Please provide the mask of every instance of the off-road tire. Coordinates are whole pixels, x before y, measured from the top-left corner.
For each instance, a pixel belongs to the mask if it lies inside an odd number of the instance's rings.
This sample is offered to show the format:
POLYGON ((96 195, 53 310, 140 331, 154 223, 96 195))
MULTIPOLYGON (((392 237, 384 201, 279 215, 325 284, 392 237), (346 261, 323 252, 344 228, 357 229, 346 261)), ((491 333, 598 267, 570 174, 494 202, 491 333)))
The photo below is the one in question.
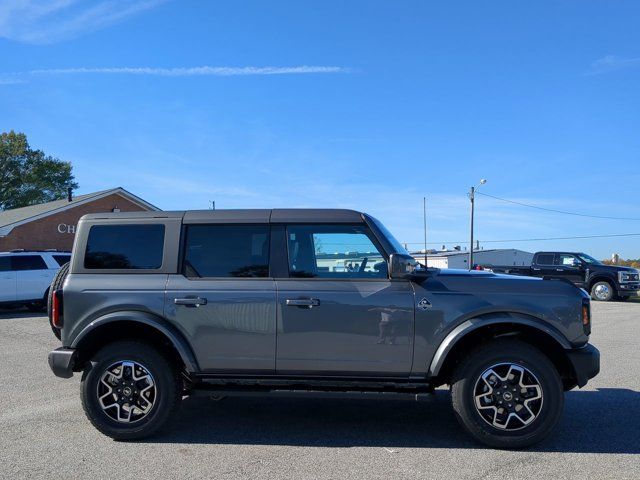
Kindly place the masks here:
POLYGON ((177 368, 170 361, 151 345, 143 342, 131 340, 124 340, 109 344, 96 353, 85 370, 83 374, 80 386, 82 405, 86 415, 96 429, 102 433, 116 440, 135 440, 151 436, 166 426, 178 409, 182 399, 183 383, 177 368), (147 414, 139 420, 131 423, 122 423, 110 417, 100 405, 98 397, 98 385, 104 372, 116 363, 125 361, 134 362, 143 366, 153 378, 156 387, 156 396, 153 405, 147 414))
POLYGON ((53 325, 52 318, 52 309, 53 295, 56 290, 61 289, 67 276, 69 272, 70 263, 68 261, 60 268, 54 277, 48 291, 46 300, 47 310, 48 317, 50 326, 55 336, 60 340, 61 338, 61 331, 53 325))
POLYGON ((451 385, 451 393, 453 409, 460 424, 478 441, 488 446, 503 449, 514 449, 525 448, 540 442, 550 435, 558 423, 562 413, 564 402, 563 385, 557 370, 547 356, 534 347, 521 341, 502 339, 482 345, 468 354, 458 365, 453 374, 451 385), (528 425, 512 431, 498 428, 492 425, 482 417, 475 405, 476 383, 488 368, 504 363, 510 363, 524 368, 535 375, 542 390, 542 402, 539 412, 533 421, 528 425))

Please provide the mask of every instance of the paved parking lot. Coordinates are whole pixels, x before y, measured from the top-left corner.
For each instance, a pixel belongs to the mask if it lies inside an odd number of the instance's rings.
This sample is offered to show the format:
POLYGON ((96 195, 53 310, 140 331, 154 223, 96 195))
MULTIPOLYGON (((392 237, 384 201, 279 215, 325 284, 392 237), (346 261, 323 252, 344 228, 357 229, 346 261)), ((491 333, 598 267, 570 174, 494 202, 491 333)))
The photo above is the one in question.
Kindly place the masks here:
POLYGON ((203 398, 187 398, 171 431, 148 442, 117 443, 97 433, 85 418, 79 402, 79 377, 64 381, 51 375, 45 355, 57 345, 44 317, 25 313, 0 312, 0 478, 163 478, 257 478, 264 479, 345 478, 388 479, 392 478, 509 479, 525 478, 640 479, 640 303, 594 304, 594 331, 592 340, 602 351, 602 373, 585 389, 568 393, 564 418, 557 434, 540 447, 518 453, 485 449, 472 442, 459 428, 450 409, 448 391, 439 391, 433 401, 420 403, 395 401, 262 398, 228 399, 218 402, 203 398))

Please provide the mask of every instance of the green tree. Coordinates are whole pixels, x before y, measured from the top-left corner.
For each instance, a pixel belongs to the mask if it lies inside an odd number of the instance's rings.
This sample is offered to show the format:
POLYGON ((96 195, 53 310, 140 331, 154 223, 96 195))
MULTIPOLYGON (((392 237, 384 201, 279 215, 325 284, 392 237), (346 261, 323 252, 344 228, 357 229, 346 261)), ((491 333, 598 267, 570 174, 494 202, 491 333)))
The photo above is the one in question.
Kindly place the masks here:
POLYGON ((73 177, 71 163, 46 155, 43 151, 30 148, 25 134, 12 131, 0 134, 0 210, 12 209, 59 199, 66 198, 68 188, 76 189, 78 186, 73 177))

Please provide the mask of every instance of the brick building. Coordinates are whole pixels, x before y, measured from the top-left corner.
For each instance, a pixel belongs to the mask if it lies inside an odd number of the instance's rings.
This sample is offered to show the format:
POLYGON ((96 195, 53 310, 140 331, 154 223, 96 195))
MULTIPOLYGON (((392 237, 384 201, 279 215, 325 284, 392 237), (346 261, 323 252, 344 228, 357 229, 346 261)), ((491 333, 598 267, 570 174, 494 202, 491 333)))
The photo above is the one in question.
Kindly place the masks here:
POLYGON ((53 249, 70 251, 72 247, 77 223, 80 217, 89 213, 95 213, 119 211, 127 212, 134 211, 158 211, 158 208, 122 188, 112 189, 26 207, 8 210, 0 211, 0 251, 6 251, 16 249, 42 250, 53 249))

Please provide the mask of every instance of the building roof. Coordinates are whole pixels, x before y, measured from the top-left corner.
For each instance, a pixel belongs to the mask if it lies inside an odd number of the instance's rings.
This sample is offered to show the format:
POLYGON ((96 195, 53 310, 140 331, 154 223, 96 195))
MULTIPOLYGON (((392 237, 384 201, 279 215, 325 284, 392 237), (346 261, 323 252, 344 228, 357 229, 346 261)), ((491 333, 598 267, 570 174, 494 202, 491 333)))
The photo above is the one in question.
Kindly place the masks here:
POLYGON ((13 228, 21 224, 57 213, 113 194, 118 194, 150 210, 157 211, 160 209, 122 188, 119 187, 77 196, 72 198, 70 203, 67 198, 63 199, 4 211, 0 211, 0 236, 8 234, 13 228))

